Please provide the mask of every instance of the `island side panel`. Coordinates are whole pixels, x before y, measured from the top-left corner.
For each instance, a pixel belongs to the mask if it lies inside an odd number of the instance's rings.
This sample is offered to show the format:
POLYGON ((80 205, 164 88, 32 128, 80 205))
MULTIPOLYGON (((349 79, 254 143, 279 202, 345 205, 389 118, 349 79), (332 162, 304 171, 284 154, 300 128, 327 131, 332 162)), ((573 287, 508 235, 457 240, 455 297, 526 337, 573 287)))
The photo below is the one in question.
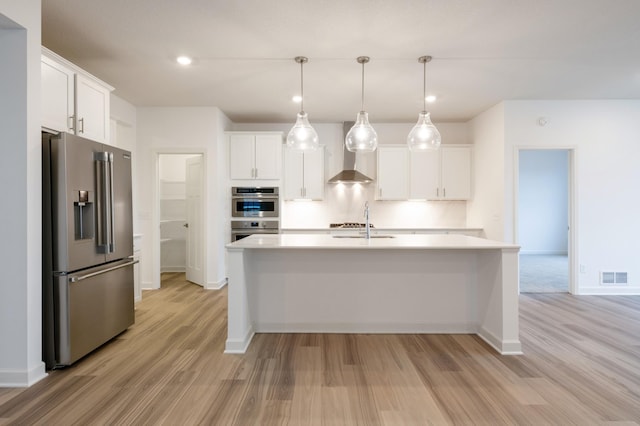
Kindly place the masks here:
POLYGON ((475 276, 476 253, 469 250, 370 250, 366 249, 301 249, 253 250, 251 268, 246 271, 251 317, 256 332, 324 332, 347 333, 476 333, 477 327, 475 276))
POLYGON ((478 252, 477 279, 477 303, 479 327, 478 334, 488 343, 494 347, 502 354, 521 354, 521 344, 519 339, 518 262, 518 249, 510 249, 483 250, 478 252))
POLYGON ((246 269, 250 262, 250 250, 238 249, 227 249, 228 257, 228 333, 225 348, 225 353, 245 353, 248 346, 254 334, 251 322, 247 289, 246 273, 246 269))

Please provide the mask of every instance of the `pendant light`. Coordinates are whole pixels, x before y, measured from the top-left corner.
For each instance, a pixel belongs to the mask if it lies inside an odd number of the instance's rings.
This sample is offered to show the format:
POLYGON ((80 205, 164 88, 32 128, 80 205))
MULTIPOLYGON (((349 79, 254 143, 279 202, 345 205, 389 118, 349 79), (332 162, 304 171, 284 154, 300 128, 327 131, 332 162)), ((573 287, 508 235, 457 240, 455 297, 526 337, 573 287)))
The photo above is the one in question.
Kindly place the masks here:
POLYGON ((364 64, 368 63, 370 58, 366 56, 361 56, 357 58, 357 62, 362 64, 362 97, 361 110, 357 115, 356 122, 346 135, 345 144, 348 151, 355 152, 372 152, 376 150, 377 146, 377 135, 375 131, 368 121, 368 115, 364 108, 364 64))
POLYGON ((300 93, 301 101, 301 106, 300 111, 297 115, 296 122, 288 134, 286 141, 288 147, 297 150, 314 150, 318 148, 318 136, 316 132, 309 122, 307 114, 304 110, 303 103, 304 103, 303 86, 303 64, 308 62, 308 57, 298 56, 293 59, 300 65, 301 80, 301 89, 300 93))
POLYGON ((407 142, 408 146, 411 151, 420 151, 438 149, 441 143, 441 136, 438 130, 432 123, 430 118, 430 114, 426 109, 426 63, 431 61, 432 57, 430 56, 421 56, 417 61, 423 64, 424 71, 423 72, 424 81, 423 90, 423 111, 419 113, 418 122, 411 130, 407 138, 407 142))

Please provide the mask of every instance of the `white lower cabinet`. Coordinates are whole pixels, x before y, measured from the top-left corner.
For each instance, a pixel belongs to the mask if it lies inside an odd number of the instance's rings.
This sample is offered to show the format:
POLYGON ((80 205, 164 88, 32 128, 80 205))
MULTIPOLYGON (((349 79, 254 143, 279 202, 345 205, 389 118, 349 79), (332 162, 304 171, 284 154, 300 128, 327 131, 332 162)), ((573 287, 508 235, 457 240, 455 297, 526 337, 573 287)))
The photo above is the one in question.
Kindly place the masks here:
POLYGON ((324 147, 322 146, 316 150, 310 151, 302 151, 285 148, 284 153, 284 200, 322 200, 324 197, 324 147))
POLYGON ((379 146, 377 150, 377 156, 378 162, 377 166, 376 195, 376 200, 407 200, 409 193, 409 184, 408 165, 409 153, 408 148, 401 146, 379 146))

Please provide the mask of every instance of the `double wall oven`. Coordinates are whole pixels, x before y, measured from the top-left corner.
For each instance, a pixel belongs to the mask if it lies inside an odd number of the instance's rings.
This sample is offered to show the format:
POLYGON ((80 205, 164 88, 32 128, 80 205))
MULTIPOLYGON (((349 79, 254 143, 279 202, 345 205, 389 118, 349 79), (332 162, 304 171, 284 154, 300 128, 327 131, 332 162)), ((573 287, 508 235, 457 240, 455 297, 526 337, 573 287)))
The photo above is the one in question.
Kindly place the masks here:
POLYGON ((279 234, 279 187, 232 187, 231 236, 231 242, 236 241, 254 234, 279 234))

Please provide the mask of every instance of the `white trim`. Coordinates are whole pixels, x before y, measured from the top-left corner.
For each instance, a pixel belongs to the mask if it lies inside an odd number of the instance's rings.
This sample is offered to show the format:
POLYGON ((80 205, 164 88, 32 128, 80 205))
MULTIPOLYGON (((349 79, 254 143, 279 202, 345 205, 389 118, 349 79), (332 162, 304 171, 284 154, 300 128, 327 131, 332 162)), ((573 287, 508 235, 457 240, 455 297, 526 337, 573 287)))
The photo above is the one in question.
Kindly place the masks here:
POLYGON ((568 252, 564 251, 542 250, 521 250, 520 253, 522 255, 562 255, 567 256, 568 252))
POLYGON ((253 328, 249 327, 245 336, 241 339, 227 339, 226 341, 224 353, 227 354, 244 354, 248 348, 249 344, 250 344, 252 339, 255 334, 253 328))
POLYGON ((70 69, 77 74, 81 74, 85 77, 106 88, 111 92, 115 90, 115 88, 102 80, 89 73, 75 64, 69 61, 63 57, 43 46, 41 46, 41 53, 42 55, 59 63, 70 69))
POLYGON ((567 151, 568 155, 568 179, 569 183, 568 194, 568 220, 569 224, 568 247, 568 257, 569 269, 568 274, 569 294, 579 294, 579 286, 577 282, 578 274, 578 223, 577 219, 578 215, 578 206, 577 202, 578 184, 577 178, 578 174, 578 145, 560 145, 556 146, 532 145, 514 145, 513 157, 513 228, 514 242, 518 241, 519 215, 519 165, 520 151, 525 150, 558 150, 567 151))
POLYGON ((18 387, 29 387, 43 379, 48 375, 45 368, 45 364, 42 362, 36 365, 35 367, 30 370, 12 370, 4 369, 0 370, 0 388, 9 387, 9 388, 18 387))
POLYGON ((485 328, 481 327, 476 334, 483 340, 492 347, 498 352, 502 355, 523 355, 522 348, 520 341, 514 341, 510 340, 504 341, 501 340, 491 332, 485 328))
POLYGON ((259 324, 255 324, 255 333, 320 333, 361 334, 476 334, 478 329, 477 323, 425 323, 421 324, 413 323, 365 323, 361 324, 347 323, 263 323, 259 324))
POLYGON ((208 290, 219 290, 223 288, 227 285, 228 281, 226 277, 224 279, 217 281, 211 282, 207 282, 204 288, 208 290))
MULTIPOLYGON (((202 175, 203 188, 202 189, 202 217, 206 219, 208 200, 208 162, 207 149, 202 147, 165 147, 152 150, 154 165, 154 181, 152 186, 153 190, 152 229, 152 260, 151 265, 152 281, 149 289, 159 289, 161 286, 161 272, 170 272, 161 270, 160 213, 160 192, 159 159, 160 155, 175 155, 186 154, 201 155, 203 160, 202 175)), ((203 282, 207 284, 207 274, 206 263, 208 247, 208 239, 207 241, 208 229, 207 220, 203 220, 202 238, 204 239, 202 253, 202 264, 204 268, 203 275, 203 282)), ((170 271, 173 272, 185 272, 183 271, 170 271)))
POLYGON ((614 295, 612 296, 621 295, 640 295, 640 287, 618 286, 604 286, 600 287, 591 287, 581 288, 579 293, 575 293, 578 295, 614 295))

